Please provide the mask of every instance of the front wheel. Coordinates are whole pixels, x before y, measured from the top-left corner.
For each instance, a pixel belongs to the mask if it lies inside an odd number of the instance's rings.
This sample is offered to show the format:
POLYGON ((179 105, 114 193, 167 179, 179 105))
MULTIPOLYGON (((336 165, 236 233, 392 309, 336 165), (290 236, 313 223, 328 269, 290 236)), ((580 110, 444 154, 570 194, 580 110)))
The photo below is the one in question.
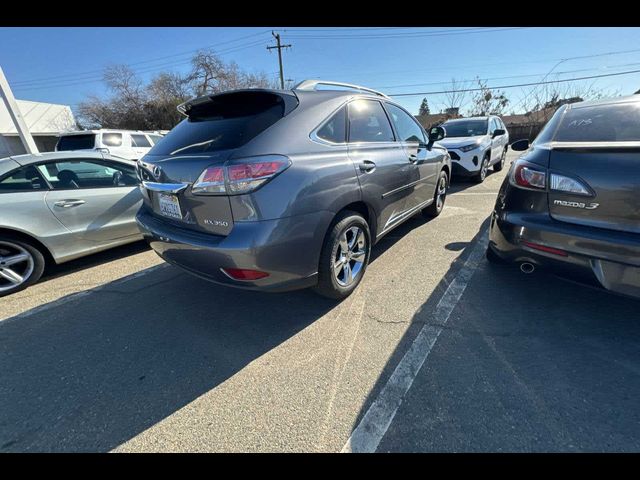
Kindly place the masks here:
POLYGON ((441 171, 438 180, 435 193, 433 202, 429 206, 422 210, 423 216, 427 218, 433 218, 438 216, 443 210, 446 198, 448 182, 448 177, 446 171, 441 171))
POLYGON ((44 270, 45 264, 45 260, 43 254, 34 246, 21 239, 6 236, 0 237, 0 297, 1 297, 20 291, 37 282, 40 278, 44 270))
POLYGON ((494 172, 498 172, 502 170, 504 166, 506 158, 507 150, 506 146, 502 153, 499 161, 493 167, 494 172))
POLYGON ((479 171, 474 178, 474 179, 476 183, 482 183, 485 179, 487 175, 489 166, 489 157, 488 155, 483 158, 479 171))
POLYGON ((318 273, 318 283, 314 290, 322 296, 334 299, 343 299, 350 295, 361 281, 369 262, 371 247, 371 243, 369 227, 365 219, 356 212, 347 211, 342 213, 337 217, 326 238, 321 251, 318 273))

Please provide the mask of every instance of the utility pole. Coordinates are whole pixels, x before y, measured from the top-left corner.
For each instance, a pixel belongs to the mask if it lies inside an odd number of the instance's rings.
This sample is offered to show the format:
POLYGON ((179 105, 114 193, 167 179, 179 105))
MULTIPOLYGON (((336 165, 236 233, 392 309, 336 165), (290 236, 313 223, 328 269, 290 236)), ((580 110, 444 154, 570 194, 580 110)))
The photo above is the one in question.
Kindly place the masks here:
POLYGON ((272 31, 272 34, 276 40, 276 46, 271 46, 265 47, 269 50, 276 49, 278 50, 279 66, 280 79, 281 89, 284 89, 284 76, 283 71, 282 56, 281 52, 283 48, 289 48, 293 45, 289 44, 285 45, 281 45, 280 34, 276 34, 276 33, 272 31))
POLYGON ((1 67, 0 68, 0 95, 8 111, 21 140, 27 153, 31 154, 38 153, 39 151, 23 118, 9 85, 1 67))

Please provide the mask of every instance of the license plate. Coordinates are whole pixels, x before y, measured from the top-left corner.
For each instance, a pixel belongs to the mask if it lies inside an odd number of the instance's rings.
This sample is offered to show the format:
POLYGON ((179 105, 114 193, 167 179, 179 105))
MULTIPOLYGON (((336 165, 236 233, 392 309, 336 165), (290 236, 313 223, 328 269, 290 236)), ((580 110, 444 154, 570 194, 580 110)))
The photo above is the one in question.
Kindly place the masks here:
POLYGON ((165 194, 161 193, 159 196, 159 209, 161 214, 165 216, 177 219, 182 220, 182 215, 178 199, 176 195, 165 194))

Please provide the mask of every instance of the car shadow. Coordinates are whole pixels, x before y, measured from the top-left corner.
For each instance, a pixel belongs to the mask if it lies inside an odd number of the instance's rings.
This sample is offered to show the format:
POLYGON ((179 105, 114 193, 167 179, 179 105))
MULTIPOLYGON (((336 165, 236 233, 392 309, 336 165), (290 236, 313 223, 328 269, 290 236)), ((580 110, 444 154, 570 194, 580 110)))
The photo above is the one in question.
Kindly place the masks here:
MULTIPOLYGON (((637 451, 640 446, 640 413, 636 400, 640 394, 640 360, 637 339, 640 335, 640 318, 637 313, 640 300, 616 295, 541 272, 525 276, 513 265, 492 265, 483 257, 424 364, 418 372, 376 451, 429 452, 455 451, 476 452, 505 451, 637 451)), ((479 240, 486 235, 487 219, 474 239, 466 245, 458 243, 446 247, 463 251, 415 314, 408 329, 384 368, 354 423, 355 428, 383 389, 395 369, 425 324, 438 325, 433 316, 445 291, 452 283, 479 240)), ((364 446, 351 444, 354 450, 364 446)))
POLYGON ((0 451, 108 451, 162 420, 234 375, 248 364, 293 336, 337 305, 308 291, 277 294, 243 291, 215 285, 168 266, 122 281, 114 282, 88 294, 78 296, 59 304, 0 322, 0 451))
POLYGON ((60 264, 49 264, 45 270, 40 282, 53 279, 74 273, 106 263, 141 253, 150 250, 148 245, 144 240, 139 240, 128 244, 116 247, 60 264))

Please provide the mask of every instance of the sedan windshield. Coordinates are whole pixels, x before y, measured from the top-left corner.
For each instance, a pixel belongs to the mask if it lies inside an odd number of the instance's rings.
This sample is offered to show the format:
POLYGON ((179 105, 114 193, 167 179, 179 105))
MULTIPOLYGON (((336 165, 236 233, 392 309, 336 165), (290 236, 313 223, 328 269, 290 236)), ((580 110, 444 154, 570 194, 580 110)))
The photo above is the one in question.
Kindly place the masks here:
POLYGON ((470 120, 468 121, 461 121, 446 123, 446 122, 442 125, 446 131, 446 137, 458 137, 481 136, 487 134, 488 126, 488 120, 470 120))

